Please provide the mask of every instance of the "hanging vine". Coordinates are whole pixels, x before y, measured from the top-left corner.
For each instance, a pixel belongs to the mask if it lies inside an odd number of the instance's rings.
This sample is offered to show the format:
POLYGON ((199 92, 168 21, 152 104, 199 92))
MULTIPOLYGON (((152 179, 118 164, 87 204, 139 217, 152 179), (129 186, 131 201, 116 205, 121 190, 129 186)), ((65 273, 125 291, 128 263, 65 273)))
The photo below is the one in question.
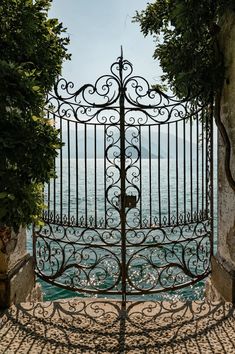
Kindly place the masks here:
POLYGON ((224 125, 221 120, 220 113, 221 92, 224 84, 225 74, 224 58, 219 46, 219 37, 221 20, 225 13, 229 11, 235 11, 235 4, 233 0, 156 0, 152 3, 149 3, 144 11, 137 12, 133 20, 140 24, 141 31, 145 36, 149 35, 154 35, 156 46, 153 57, 158 60, 163 70, 162 83, 166 85, 181 98, 189 95, 193 101, 195 97, 200 101, 209 101, 212 96, 214 100, 214 114, 217 125, 223 139, 225 147, 225 169, 228 181, 232 189, 235 191, 235 183, 230 168, 231 146, 227 132, 224 125))
POLYGON ((155 0, 154 3, 148 4, 147 8, 141 12, 136 12, 135 21, 139 22, 142 33, 146 36, 149 34, 154 35, 156 46, 153 57, 159 61, 164 73, 162 76, 163 83, 167 83, 170 88, 182 96, 186 95, 189 86, 192 97, 200 95, 200 99, 206 99, 211 95, 211 91, 215 93, 220 89, 223 83, 224 75, 224 69, 223 56, 218 49, 218 35, 220 31, 220 20, 226 10, 235 6, 234 1, 230 0, 203 0, 199 1, 191 0, 155 0))

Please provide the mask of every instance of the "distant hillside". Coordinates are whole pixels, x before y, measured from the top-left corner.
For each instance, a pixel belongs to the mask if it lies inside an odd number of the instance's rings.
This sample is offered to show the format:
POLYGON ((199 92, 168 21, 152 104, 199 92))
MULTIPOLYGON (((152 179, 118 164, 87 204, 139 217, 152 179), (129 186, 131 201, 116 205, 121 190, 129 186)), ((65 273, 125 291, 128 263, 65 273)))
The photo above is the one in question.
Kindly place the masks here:
MULTIPOLYGON (((151 134, 151 144, 149 144, 148 132, 143 131, 141 138, 141 149, 138 139, 134 138, 132 140, 133 145, 136 145, 137 149, 131 146, 129 144, 130 139, 127 136, 128 143, 126 141, 126 153, 136 159, 138 153, 137 150, 140 149, 142 158, 145 159, 149 158, 149 152, 151 147, 151 158, 158 158, 158 135, 151 134)), ((114 134, 114 138, 106 139, 106 144, 104 141, 104 136, 103 131, 97 132, 96 141, 96 158, 104 158, 104 152, 106 148, 118 139, 114 134)), ((86 140, 86 154, 87 158, 94 158, 95 154, 95 141, 93 131, 88 130, 86 140)), ((168 157, 168 135, 165 133, 161 133, 160 138, 160 158, 163 159, 168 157)), ((78 159, 84 158, 85 154, 85 148, 84 131, 80 130, 78 133, 78 159)), ((76 145, 75 132, 70 130, 70 158, 76 158, 76 145)), ((176 137, 171 134, 169 136, 170 158, 175 159, 176 157, 176 137)), ((178 153, 178 159, 183 158, 184 154, 184 140, 178 137, 177 145, 178 153)), ((117 142, 114 147, 111 147, 108 151, 109 157, 112 158, 113 154, 118 155, 119 151, 119 142, 117 142)), ((63 130, 63 140, 65 144, 63 151, 63 156, 64 158, 68 157, 67 146, 67 132, 63 130)), ((185 140, 186 159, 190 158, 190 141, 185 140)), ((196 143, 192 143, 192 152, 193 160, 196 156, 197 148, 196 143)))

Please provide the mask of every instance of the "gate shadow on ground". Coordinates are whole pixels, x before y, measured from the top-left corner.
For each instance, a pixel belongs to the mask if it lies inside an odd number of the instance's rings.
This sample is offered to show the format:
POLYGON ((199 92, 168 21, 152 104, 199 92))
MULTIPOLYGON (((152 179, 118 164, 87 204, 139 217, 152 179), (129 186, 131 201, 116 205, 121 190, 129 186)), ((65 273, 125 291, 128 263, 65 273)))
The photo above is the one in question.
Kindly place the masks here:
POLYGON ((235 309, 231 304, 225 303, 187 302, 128 302, 124 310, 120 302, 101 300, 80 300, 76 298, 68 301, 37 303, 27 303, 14 306, 2 313, 0 319, 0 353, 7 353, 103 353, 181 353, 235 353, 235 309))

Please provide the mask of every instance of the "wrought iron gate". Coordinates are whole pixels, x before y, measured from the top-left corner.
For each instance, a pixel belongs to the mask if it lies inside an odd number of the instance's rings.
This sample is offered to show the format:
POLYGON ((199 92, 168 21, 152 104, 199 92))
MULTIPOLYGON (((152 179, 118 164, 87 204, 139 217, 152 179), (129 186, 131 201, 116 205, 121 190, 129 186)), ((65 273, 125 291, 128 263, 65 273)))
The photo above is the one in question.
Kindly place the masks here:
POLYGON ((94 85, 88 84, 75 91, 73 83, 61 78, 48 98, 47 112, 54 125, 60 129, 61 140, 65 143, 55 161, 56 178, 45 187, 45 202, 47 206, 43 218, 46 225, 34 229, 34 253, 37 275, 46 281, 68 289, 82 292, 106 294, 120 294, 124 300, 129 294, 155 293, 185 287, 206 277, 210 271, 210 256, 212 252, 212 171, 212 104, 186 100, 182 101, 169 96, 157 89, 152 89, 144 78, 133 75, 133 66, 121 56, 111 67, 111 73, 100 77, 94 85))

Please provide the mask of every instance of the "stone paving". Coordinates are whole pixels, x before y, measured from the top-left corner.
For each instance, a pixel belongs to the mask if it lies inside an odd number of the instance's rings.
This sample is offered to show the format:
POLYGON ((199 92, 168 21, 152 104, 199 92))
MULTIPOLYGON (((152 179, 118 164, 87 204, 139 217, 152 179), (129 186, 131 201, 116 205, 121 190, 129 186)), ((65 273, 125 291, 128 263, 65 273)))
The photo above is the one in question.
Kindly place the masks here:
POLYGON ((235 309, 230 303, 182 302, 128 302, 125 310, 119 302, 103 300, 83 300, 77 298, 65 301, 33 303, 26 303, 11 307, 0 315, 0 353, 10 354, 15 353, 46 353, 50 354, 83 353, 115 353, 144 354, 149 353, 180 354, 189 353, 195 354, 218 353, 235 354, 235 309))

